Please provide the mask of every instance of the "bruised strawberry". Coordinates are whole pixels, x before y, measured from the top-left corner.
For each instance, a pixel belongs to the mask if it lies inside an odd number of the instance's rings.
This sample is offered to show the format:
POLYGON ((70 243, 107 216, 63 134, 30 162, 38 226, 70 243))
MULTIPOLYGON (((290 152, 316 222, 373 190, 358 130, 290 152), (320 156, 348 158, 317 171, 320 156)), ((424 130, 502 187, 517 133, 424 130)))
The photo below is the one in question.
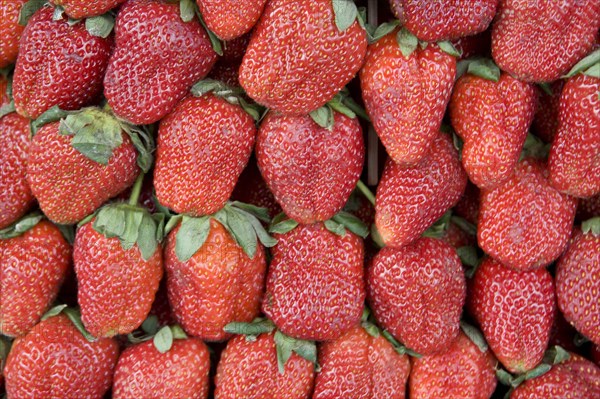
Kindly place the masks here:
POLYGON ((271 218, 282 212, 282 210, 280 206, 264 181, 259 170, 255 159, 251 158, 241 175, 232 194, 232 199, 267 209, 271 218))
POLYGON ((538 90, 539 94, 538 100, 538 104, 532 126, 536 135, 547 143, 551 143, 556 133, 558 126, 558 120, 561 94, 565 81, 563 80, 558 80, 549 85, 550 94, 541 89, 538 90))
POLYGON ((97 16, 103 14, 125 2, 127 0, 97 0, 90 2, 91 1, 71 0, 49 0, 50 3, 56 6, 60 6, 69 17, 75 19, 80 19, 97 16))
POLYGON ((16 61, 19 49, 19 40, 25 27, 18 23, 20 11, 22 7, 28 0, 13 0, 11 1, 2 1, 0 4, 0 68, 6 67, 16 61))
POLYGON ((201 13, 208 28, 219 38, 226 41, 237 38, 250 31, 254 26, 263 12, 266 0, 253 0, 247 1, 241 6, 237 0, 196 0, 201 13))

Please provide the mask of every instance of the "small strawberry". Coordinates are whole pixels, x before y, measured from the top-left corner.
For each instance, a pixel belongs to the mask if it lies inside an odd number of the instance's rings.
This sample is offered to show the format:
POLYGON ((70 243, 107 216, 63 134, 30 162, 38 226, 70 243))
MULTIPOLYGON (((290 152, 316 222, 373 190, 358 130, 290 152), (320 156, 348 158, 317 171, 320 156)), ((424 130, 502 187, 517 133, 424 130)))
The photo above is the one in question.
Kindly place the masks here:
POLYGON ((269 217, 272 218, 283 211, 280 206, 264 181, 259 170, 255 159, 251 158, 241 175, 232 194, 232 200, 250 204, 267 209, 269 213, 269 217))
POLYGON ((546 92, 545 89, 539 89, 538 105, 537 108, 532 125, 535 134, 544 141, 548 143, 552 142, 558 127, 558 119, 561 95, 565 80, 557 80, 548 86, 549 92, 546 92))
POLYGON ((22 336, 32 329, 48 309, 56 297, 70 267, 71 247, 63 237, 59 229, 51 223, 43 219, 41 215, 33 214, 23 218, 14 225, 4 230, 0 230, 0 333, 7 336, 22 336))
POLYGON ((377 229, 386 245, 400 247, 417 239, 420 235, 449 209, 458 202, 466 186, 467 178, 458 158, 458 154, 449 136, 443 133, 439 133, 431 145, 429 154, 415 166, 410 168, 405 168, 388 158, 377 192, 375 208, 376 212, 375 218, 377 229))
POLYGON ((71 0, 49 0, 50 4, 61 7, 68 16, 73 19, 82 19, 101 15, 107 12, 125 2, 127 0, 97 0, 90 2, 91 1, 71 0))
POLYGON ((355 75, 362 65, 367 46, 367 35, 357 20, 357 12, 356 7, 345 2, 333 2, 329 0, 271 0, 267 4, 261 18, 256 26, 239 71, 239 80, 248 95, 257 102, 275 111, 293 115, 304 115, 316 110, 332 99, 355 75), (351 13, 342 13, 337 9, 339 5, 350 8, 351 13))
POLYGON ((0 68, 6 67, 16 61, 19 49, 19 40, 25 27, 19 24, 19 17, 21 9, 28 0, 13 0, 11 1, 2 1, 0 4, 0 68))
POLYGON ((571 234, 575 214, 576 200, 555 190, 547 180, 547 170, 543 164, 538 161, 528 158, 517 164, 514 175, 506 182, 495 189, 482 192, 478 228, 478 243, 483 250, 506 266, 519 270, 529 270, 546 266, 558 257, 564 249, 571 234))
POLYGON ((454 248, 442 241, 430 238, 421 238, 413 243, 400 248, 385 247, 376 255, 367 271, 367 282, 368 300, 374 315, 379 324, 388 331, 403 344, 422 355, 427 355, 446 350, 459 333, 459 322, 466 295, 466 284, 461 262, 454 248))
POLYGON ((194 83, 206 76, 216 61, 217 55, 211 47, 209 37, 198 20, 193 18, 188 22, 184 22, 181 17, 179 4, 161 0, 134 0, 126 2, 118 13, 115 26, 115 49, 111 57, 104 79, 104 94, 116 115, 135 124, 148 124, 156 122, 168 114, 186 94, 194 83))
POLYGON ((266 0, 256 0, 246 1, 242 8, 237 0, 196 0, 203 18, 208 28, 219 38, 226 41, 234 39, 243 35, 251 30, 257 22, 261 15, 266 2, 266 0))
POLYGON ((501 0, 492 31, 492 53, 495 61, 501 69, 521 80, 540 82, 550 82, 556 80, 593 48, 600 25, 600 3, 596 0, 567 0, 563 1, 543 0, 533 2, 520 0, 501 0))
POLYGON ((486 258, 478 268, 472 281, 469 298, 471 302, 469 307, 480 326, 484 335, 492 350, 500 362, 511 372, 523 373, 534 368, 542 359, 549 340, 555 309, 554 284, 550 273, 544 269, 522 272, 515 271, 490 258, 486 258))

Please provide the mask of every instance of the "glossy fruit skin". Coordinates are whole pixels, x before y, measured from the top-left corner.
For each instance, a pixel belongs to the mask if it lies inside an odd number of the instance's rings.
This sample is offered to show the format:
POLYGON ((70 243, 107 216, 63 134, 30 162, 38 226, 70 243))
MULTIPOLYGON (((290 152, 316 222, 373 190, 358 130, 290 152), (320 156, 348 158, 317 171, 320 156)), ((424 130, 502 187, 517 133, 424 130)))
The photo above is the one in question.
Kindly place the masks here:
POLYGON ((357 119, 334 112, 334 125, 332 131, 321 127, 309 116, 283 116, 269 113, 263 121, 259 130, 256 146, 256 156, 262 176, 287 216, 302 224, 309 224, 329 219, 342 209, 354 189, 362 171, 365 151, 361 127, 357 119))
POLYGON ((456 59, 440 50, 436 45, 430 45, 423 49, 419 47, 407 58, 403 56, 396 40, 396 32, 392 32, 369 47, 365 63, 360 72, 361 90, 366 109, 377 133, 391 158, 403 166, 414 166, 425 157, 437 135, 452 91, 456 68, 456 59))
POLYGON ((169 113, 186 94, 194 83, 206 76, 216 61, 217 55, 212 48, 207 33, 196 18, 186 23, 181 20, 179 12, 179 4, 158 0, 132 0, 123 5, 117 17, 115 27, 115 49, 111 57, 104 79, 104 94, 110 106, 116 115, 135 124, 148 124, 156 122, 169 113))
POLYGON ((231 199, 251 204, 268 209, 270 217, 273 218, 277 215, 282 212, 282 208, 277 202, 274 196, 263 179, 255 159, 251 158, 241 175, 232 194, 231 199))
POLYGON ((382 177, 377 189, 375 209, 376 211, 375 220, 378 232, 387 246, 400 247, 408 244, 416 239, 449 209, 457 203, 463 194, 467 181, 467 176, 460 163, 457 151, 454 147, 449 136, 439 132, 437 137, 432 144, 428 155, 415 167, 405 168, 389 159, 386 163, 382 177))
POLYGON ((311 340, 327 340, 336 339, 359 322, 366 293, 363 275, 364 245, 361 238, 348 231, 343 238, 327 230, 322 222, 309 225, 300 225, 286 234, 274 234, 279 243, 271 249, 272 257, 267 278, 266 292, 262 306, 263 311, 283 333, 295 338, 311 340))
POLYGON ((240 398, 251 399, 310 399, 314 381, 314 367, 312 363, 293 352, 285 365, 283 375, 278 372, 276 348, 273 334, 262 334, 254 341, 247 340, 245 336, 237 336, 228 341, 227 346, 221 355, 215 379, 215 399, 236 399, 240 398))
POLYGON ((483 250, 506 266, 521 271, 544 267, 556 259, 563 251, 571 234, 575 213, 576 199, 560 193, 550 186, 545 165, 528 157, 517 164, 514 175, 502 185, 492 190, 481 192, 481 205, 478 224, 478 243, 483 250))
POLYGON ((19 15, 22 5, 28 1, 26 0, 14 0, 10 1, 3 1, 0 5, 0 68, 3 68, 15 62, 17 58, 19 46, 19 40, 25 27, 18 24, 19 15))
POLYGON ((275 111, 291 115, 305 115, 322 106, 333 98, 356 74, 362 65, 367 47, 366 33, 356 21, 344 32, 340 32, 335 24, 331 0, 296 1, 292 0, 271 0, 267 4, 261 17, 254 30, 239 72, 240 83, 248 95, 257 102, 275 111))
POLYGON ((0 118, 0 163, 2 167, 0 171, 0 229, 6 228, 23 216, 31 208, 35 201, 26 179, 27 156, 31 140, 30 136, 29 121, 16 113, 11 113, 0 118))
POLYGON ((22 336, 32 329, 51 305, 56 297, 70 267, 71 261, 71 247, 63 237, 59 229, 50 222, 43 220, 20 236, 12 238, 0 240, 0 333, 10 337, 22 336))
POLYGON ((119 350, 117 342, 112 339, 102 339, 89 343, 63 313, 39 323, 30 333, 14 342, 4 371, 7 396, 14 399, 27 398, 64 398, 101 399, 111 386, 114 367, 117 362, 119 350))
POLYGON ((549 272, 544 269, 520 272, 508 268, 491 258, 486 258, 478 268, 471 285, 469 308, 477 321, 490 347, 500 362, 512 373, 522 373, 535 367, 542 359, 548 343, 555 310, 554 282, 549 272))
POLYGON ((259 315, 261 301, 264 290, 264 282, 266 271, 265 249, 259 244, 254 258, 250 259, 221 224, 214 219, 210 219, 210 232, 205 243, 187 262, 181 262, 175 253, 176 237, 179 227, 175 228, 168 236, 165 251, 165 266, 167 274, 167 288, 172 310, 177 320, 188 334, 198 337, 206 341, 223 341, 231 336, 222 330, 230 321, 249 322, 259 315))
POLYGON ((600 3, 595 0, 569 0, 558 2, 551 0, 543 0, 532 2, 525 0, 501 0, 492 31, 492 55, 497 65, 503 70, 521 80, 539 82, 550 82, 556 80, 591 50, 595 42, 600 24, 600 3))
POLYGON ((59 121, 42 126, 32 140, 27 158, 27 181, 44 214, 55 223, 66 224, 74 224, 93 212, 109 199, 117 195, 133 184, 140 171, 136 163, 137 152, 128 135, 123 132, 123 144, 115 150, 107 165, 100 164, 86 157, 71 146, 72 136, 59 135, 59 121))
POLYGON ((78 229, 75 239, 73 257, 78 284, 78 302, 80 306, 82 320, 87 330, 95 337, 112 337, 118 334, 127 334, 139 327, 146 318, 152 306, 163 272, 162 248, 160 244, 148 261, 144 260, 137 245, 128 250, 123 249, 118 238, 107 238, 102 234, 93 229, 93 220, 78 229))
POLYGON ((157 156, 154 174, 154 182, 157 198, 161 204, 177 212, 198 216, 213 214, 222 208, 231 195, 240 174, 248 162, 255 142, 256 130, 253 119, 241 108, 211 94, 200 97, 187 97, 160 123, 157 150, 157 156))
POLYGON ((569 246, 558 261, 556 269, 556 292, 558 305, 566 319, 582 334, 596 344, 600 346, 600 295, 597 282, 600 277, 600 237, 594 236, 591 232, 584 234, 576 228, 569 246))
POLYGON ((556 134, 558 126, 560 103, 561 94, 564 86, 565 80, 561 79, 550 84, 551 95, 545 92, 541 89, 538 89, 539 95, 538 100, 538 104, 532 126, 536 136, 540 138, 547 143, 551 143, 556 134))
POLYGON ((228 41, 237 38, 250 31, 258 21, 263 11, 266 0, 253 0, 244 2, 243 8, 236 0, 195 0, 208 28, 213 32, 222 40, 228 41))
POLYGON ((374 315, 380 326, 388 331, 404 345, 422 355, 427 355, 446 350, 459 333, 459 323, 466 294, 466 284, 461 262, 453 247, 442 241, 430 238, 422 238, 402 248, 383 247, 374 258, 367 271, 367 282, 368 300, 374 315))
POLYGON ((455 39, 485 31, 494 17, 499 0, 446 0, 442 2, 434 2, 426 0, 390 0, 392 11, 399 20, 403 21, 403 25, 421 40, 431 42, 455 39))
POLYGON ((85 28, 85 24, 77 24, 70 27, 65 17, 56 21, 52 20, 53 8, 42 7, 30 19, 23 33, 19 47, 19 56, 16 63, 13 82, 13 92, 16 111, 24 117, 34 119, 53 106, 57 105, 63 110, 75 110, 96 100, 102 91, 102 82, 112 48, 112 37, 105 39, 90 35, 85 28))
POLYGON ((62 7, 68 16, 74 19, 81 19, 101 15, 107 12, 124 2, 127 0, 96 0, 92 2, 77 0, 48 0, 51 4, 62 7))
POLYGON ((557 131, 550 152, 549 161, 550 181, 555 188, 564 193, 579 197, 591 197, 600 193, 600 99, 597 94, 600 90, 600 78, 583 75, 576 75, 565 83, 560 99, 557 131))
POLYGON ((174 398, 206 399, 208 396, 210 363, 209 350, 201 340, 194 338, 181 339, 175 339, 170 350, 163 354, 158 351, 151 340, 129 347, 121 354, 115 369, 112 397, 116 399, 141 398, 149 399, 174 398))
POLYGON ((322 343, 318 348, 320 371, 316 377, 313 399, 329 399, 342 398, 365 399, 377 398, 400 399, 405 399, 406 384, 410 373, 410 364, 408 356, 398 354, 390 343, 381 335, 372 338, 361 326, 357 325, 337 340, 322 343))
POLYGON ((449 107, 452 125, 458 135, 464 142, 462 153, 462 163, 471 181, 481 189, 493 189, 510 178, 517 163, 530 126, 533 120, 536 104, 536 92, 533 85, 518 80, 503 72, 497 83, 468 73, 456 81, 449 107))
POLYGON ((416 399, 440 398, 444 397, 455 398, 489 399, 494 392, 497 383, 495 375, 496 360, 490 350, 483 352, 461 331, 458 336, 444 353, 411 359, 412 369, 409 382, 410 397, 416 399))

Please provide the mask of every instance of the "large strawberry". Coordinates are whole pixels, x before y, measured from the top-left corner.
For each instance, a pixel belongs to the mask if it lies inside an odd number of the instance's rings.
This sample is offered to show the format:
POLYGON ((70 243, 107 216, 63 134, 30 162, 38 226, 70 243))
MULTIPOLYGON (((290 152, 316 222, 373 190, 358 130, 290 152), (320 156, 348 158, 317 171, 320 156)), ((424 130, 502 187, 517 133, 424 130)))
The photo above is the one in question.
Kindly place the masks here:
POLYGON ((250 31, 254 26, 263 12, 266 0, 253 0, 244 2, 243 8, 236 0, 196 0, 203 18, 208 28, 213 32, 221 39, 227 41, 237 38, 250 31))
POLYGON ((367 271, 367 283, 368 299, 376 320, 404 345, 421 354, 426 355, 446 350, 458 334, 460 317, 465 300, 466 290, 465 278, 460 259, 453 247, 439 240, 430 238, 421 238, 412 244, 399 248, 385 247, 376 255, 367 271))
POLYGON ((21 8, 28 0, 14 0, 12 1, 4 1, 0 3, 0 68, 3 68, 15 62, 17 58, 19 46, 19 40, 25 27, 19 24, 19 16, 21 8))
POLYGON ((131 0, 122 6, 117 17, 115 27, 115 49, 111 57, 104 79, 104 94, 116 115, 135 124, 148 124, 158 121, 171 111, 186 94, 194 83, 206 76, 217 59, 217 55, 211 47, 209 37, 197 19, 193 18, 185 23, 180 15, 179 4, 161 0, 131 0))
POLYGON ((478 243, 483 250, 506 266, 520 270, 527 270, 546 266, 558 257, 564 249, 571 234, 575 214, 576 200, 555 190, 547 181, 547 168, 539 161, 528 158, 517 164, 514 175, 506 182, 494 189, 482 192, 478 228, 478 243))
POLYGON ((49 308, 56 297, 70 266, 71 247, 63 237, 58 228, 38 215, 33 214, 23 218, 14 225, 4 230, 0 230, 0 333, 7 336, 20 336, 25 334, 37 324, 42 316, 49 308))
POLYGON ((309 116, 285 116, 269 113, 263 121, 259 130, 256 147, 256 156, 262 176, 285 213, 291 218, 301 223, 308 224, 329 219, 342 209, 356 185, 361 173, 364 159, 364 146, 361 126, 356 118, 351 118, 334 111, 331 116, 334 120, 330 130, 320 126, 309 116))
POLYGON ((430 147, 430 153, 414 167, 406 168, 388 159, 381 180, 377 189, 375 218, 377 229, 386 245, 398 247, 408 244, 416 239, 449 209, 458 202, 466 186, 467 178, 458 158, 458 154, 449 136, 439 132, 430 147))
POLYGON ((478 322, 486 339, 497 358, 509 371, 523 373, 535 367, 542 359, 547 346, 552 325, 555 308, 554 284, 550 273, 544 269, 522 272, 515 271, 490 258, 486 258, 478 268, 473 279, 469 299, 469 308, 478 322))
POLYGON ((436 45, 431 44, 424 48, 419 46, 415 37, 404 29, 389 34, 370 46, 367 55, 365 63, 360 72, 361 89, 366 108, 376 131, 391 158, 402 166, 414 166, 427 154, 438 133, 451 93, 456 71, 456 59, 443 51, 436 45), (407 37, 412 37, 412 46, 404 43, 407 37))
POLYGON ((64 16, 53 20, 53 9, 49 7, 42 7, 30 19, 20 41, 19 52, 14 74, 14 85, 13 92, 16 110, 21 115, 34 120, 47 110, 54 106, 69 110, 75 110, 96 100, 102 90, 102 81, 108 62, 112 45, 112 38, 104 38, 91 35, 82 23, 71 25, 64 16))
POLYGON ((348 2, 333 2, 329 0, 272 0, 267 3, 263 14, 254 31, 239 72, 240 83, 250 97, 259 103, 273 110, 286 114, 303 115, 314 111, 332 99, 355 75, 362 65, 367 46, 367 34, 356 19, 356 6, 348 19, 334 13, 334 4, 348 2))
POLYGON ((91 1, 71 0, 49 0, 50 3, 56 6, 60 6, 68 16, 74 19, 79 19, 92 17, 101 15, 116 7, 127 0, 97 0, 90 2, 91 1))
POLYGON ((557 79, 593 48, 600 25, 600 3, 596 0, 567 0, 563 1, 545 0, 534 1, 518 0, 501 0, 492 32, 492 53, 495 61, 501 69, 521 80, 540 82, 550 82, 557 79))

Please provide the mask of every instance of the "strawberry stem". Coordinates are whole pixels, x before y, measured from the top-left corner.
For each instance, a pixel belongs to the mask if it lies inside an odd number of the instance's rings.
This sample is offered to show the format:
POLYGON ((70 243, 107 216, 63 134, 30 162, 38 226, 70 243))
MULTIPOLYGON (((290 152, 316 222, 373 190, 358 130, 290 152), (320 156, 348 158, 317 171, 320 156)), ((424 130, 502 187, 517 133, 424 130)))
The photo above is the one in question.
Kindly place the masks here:
POLYGON ((360 180, 357 183, 356 187, 366 198, 374 207, 375 204, 375 196, 367 186, 360 180))
POLYGON ((140 173, 135 182, 132 189, 128 204, 134 206, 138 204, 138 201, 140 196, 144 178, 144 173, 140 173))

